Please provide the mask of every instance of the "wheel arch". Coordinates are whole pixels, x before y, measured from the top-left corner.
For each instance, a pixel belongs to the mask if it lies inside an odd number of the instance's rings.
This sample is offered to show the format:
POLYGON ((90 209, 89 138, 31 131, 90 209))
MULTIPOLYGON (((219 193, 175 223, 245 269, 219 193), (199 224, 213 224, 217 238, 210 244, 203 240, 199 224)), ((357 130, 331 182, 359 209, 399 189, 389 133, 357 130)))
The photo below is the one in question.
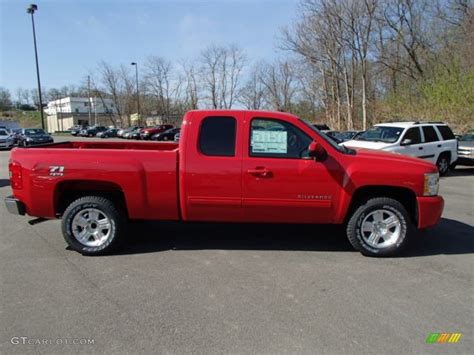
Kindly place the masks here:
POLYGON ((119 208, 121 209, 126 216, 128 216, 127 206, 124 191, 118 184, 112 182, 96 180, 66 180, 57 184, 54 191, 54 211, 57 216, 61 216, 67 207, 74 201, 79 198, 86 196, 97 196, 106 198, 115 204, 119 208))
POLYGON ((385 197, 394 199, 401 203, 407 211, 413 223, 417 226, 418 218, 418 209, 416 195, 414 191, 408 188, 388 185, 371 185, 367 186, 362 186, 356 189, 353 194, 346 214, 345 222, 347 222, 354 211, 362 204, 368 201, 369 199, 377 197, 385 197))

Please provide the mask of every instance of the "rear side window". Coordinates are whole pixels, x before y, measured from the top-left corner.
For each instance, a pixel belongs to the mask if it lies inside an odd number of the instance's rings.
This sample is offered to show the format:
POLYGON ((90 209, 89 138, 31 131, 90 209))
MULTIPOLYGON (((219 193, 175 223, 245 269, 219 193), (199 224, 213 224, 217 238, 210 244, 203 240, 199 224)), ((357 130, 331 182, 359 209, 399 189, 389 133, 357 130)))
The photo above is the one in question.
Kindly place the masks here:
POLYGON ((424 126, 422 127, 426 143, 430 142, 434 142, 439 140, 436 132, 432 126, 424 126))
POLYGON ((203 120, 200 131, 199 142, 199 149, 204 155, 213 156, 235 156, 236 125, 236 120, 231 117, 208 117, 203 120))
POLYGON ((418 127, 416 127, 408 129, 404 136, 402 140, 402 142, 407 139, 409 139, 412 141, 408 144, 417 144, 421 143, 421 136, 420 131, 418 127))
POLYGON ((436 126, 441 134, 443 140, 451 140, 455 139, 455 137, 453 133, 449 127, 444 125, 443 126, 439 125, 441 126, 436 126))

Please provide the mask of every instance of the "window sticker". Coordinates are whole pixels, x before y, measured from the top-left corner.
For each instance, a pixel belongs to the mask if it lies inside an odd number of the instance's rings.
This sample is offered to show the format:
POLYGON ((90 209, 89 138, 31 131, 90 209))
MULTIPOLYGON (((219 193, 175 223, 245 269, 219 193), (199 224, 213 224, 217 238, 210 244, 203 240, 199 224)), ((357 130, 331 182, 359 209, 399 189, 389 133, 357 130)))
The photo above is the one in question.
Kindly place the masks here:
POLYGON ((252 149, 252 153, 287 154, 287 131, 277 131, 257 130, 253 130, 252 133, 251 145, 252 149))

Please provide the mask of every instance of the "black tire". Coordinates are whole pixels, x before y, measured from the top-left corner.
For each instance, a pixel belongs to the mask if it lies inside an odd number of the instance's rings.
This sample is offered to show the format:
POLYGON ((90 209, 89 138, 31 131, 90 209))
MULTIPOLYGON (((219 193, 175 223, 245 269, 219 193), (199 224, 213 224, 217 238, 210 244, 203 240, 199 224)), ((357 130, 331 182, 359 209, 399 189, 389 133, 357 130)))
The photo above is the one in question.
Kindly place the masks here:
POLYGON ((442 176, 446 174, 449 170, 450 162, 450 158, 449 154, 445 153, 442 153, 438 158, 436 165, 438 169, 440 176, 442 176))
MULTIPOLYGON (((359 251, 366 256, 393 256, 399 253, 404 249, 408 242, 409 238, 413 233, 413 226, 406 210, 402 204, 396 200, 384 197, 378 197, 369 200, 357 208, 350 218, 346 228, 346 233, 349 241, 355 249, 359 251), (383 213, 390 213, 398 218, 399 224, 399 235, 395 240, 393 244, 385 247, 376 248, 372 246, 364 239, 362 229, 362 224, 366 218, 370 218, 369 215, 376 210, 387 211, 383 213)), ((385 242, 382 236, 382 241, 385 242)))
POLYGON ((82 254, 91 256, 107 254, 114 250, 119 245, 124 229, 125 217, 115 206, 111 201, 105 198, 96 196, 86 196, 73 201, 66 209, 63 215, 62 222, 62 231, 64 239, 72 249, 82 254), (110 222, 110 233, 103 243, 97 246, 92 246, 84 244, 75 237, 73 230, 73 221, 77 214, 86 209, 90 209, 99 210, 110 222))

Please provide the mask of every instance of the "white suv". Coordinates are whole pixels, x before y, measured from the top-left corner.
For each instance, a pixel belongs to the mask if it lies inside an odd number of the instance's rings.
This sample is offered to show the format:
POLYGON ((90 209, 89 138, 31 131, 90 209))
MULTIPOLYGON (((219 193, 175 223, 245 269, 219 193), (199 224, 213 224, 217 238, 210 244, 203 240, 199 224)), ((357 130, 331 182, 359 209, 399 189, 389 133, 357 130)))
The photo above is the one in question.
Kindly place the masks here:
POLYGON ((356 148, 379 149, 408 155, 426 160, 436 164, 441 175, 445 174, 451 165, 457 161, 457 140, 449 127, 445 124, 441 122, 391 122, 387 123, 378 124, 358 136, 356 140, 351 140, 343 143, 343 145, 356 148))

